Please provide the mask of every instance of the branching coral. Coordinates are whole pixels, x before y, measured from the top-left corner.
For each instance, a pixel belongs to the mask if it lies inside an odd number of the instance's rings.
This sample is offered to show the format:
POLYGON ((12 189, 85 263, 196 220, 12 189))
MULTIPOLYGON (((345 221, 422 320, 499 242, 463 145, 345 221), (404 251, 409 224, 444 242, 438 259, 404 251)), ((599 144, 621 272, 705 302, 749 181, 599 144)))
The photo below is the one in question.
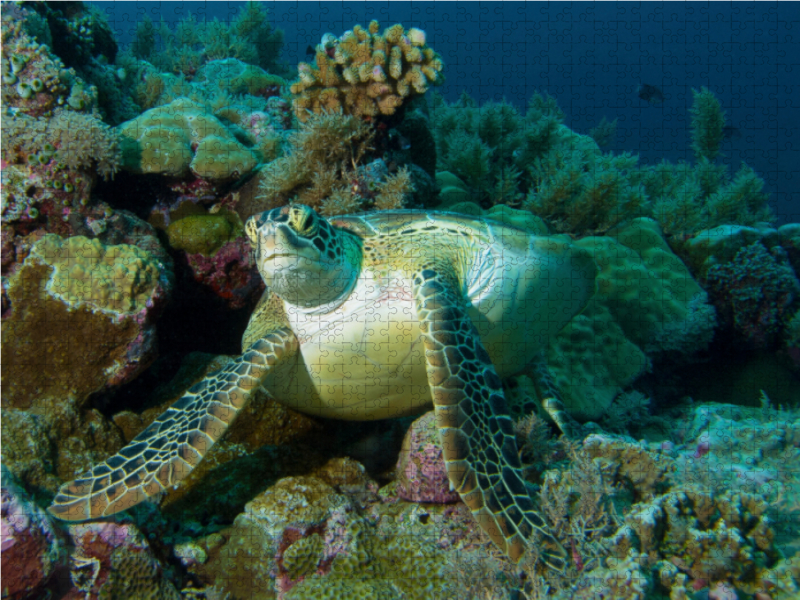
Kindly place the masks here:
POLYGON ((268 13, 259 2, 248 2, 232 22, 209 21, 201 23, 192 15, 178 23, 173 31, 163 19, 157 26, 147 15, 137 25, 131 50, 135 57, 150 62, 162 71, 184 75, 190 77, 207 61, 234 58, 276 73, 281 69, 277 64, 283 42, 283 32, 273 28, 267 19, 268 13))
POLYGON ((291 85, 291 92, 295 95, 294 106, 298 119, 305 121, 313 114, 338 111, 363 118, 373 118, 382 115, 391 115, 413 96, 425 94, 430 85, 440 85, 444 80, 442 72, 444 64, 440 56, 427 45, 424 31, 413 28, 407 31, 399 24, 389 27, 380 35, 378 21, 372 21, 366 30, 358 24, 339 38, 327 33, 316 49, 315 66, 300 62, 298 66, 299 80, 291 85))
POLYGON ((288 139, 289 153, 265 166, 261 173, 260 194, 253 205, 245 209, 250 214, 282 205, 292 199, 319 209, 324 215, 346 214, 374 207, 380 209, 401 208, 405 198, 413 189, 408 171, 404 168, 391 176, 381 160, 365 165, 361 164, 371 148, 375 133, 372 127, 357 117, 334 113, 313 115, 288 139))
MULTIPOLYGON (((434 96, 435 134, 439 171, 446 170, 457 176, 469 186, 473 198, 482 203, 518 205, 526 193, 534 191, 538 176, 541 184, 541 170, 548 174, 566 169, 565 162, 575 160, 574 177, 588 168, 588 160, 599 151, 597 145, 588 137, 575 134, 561 123, 564 116, 552 97, 535 94, 531 99, 524 117, 513 106, 505 102, 489 102, 479 107, 465 94, 455 104, 448 104, 438 95, 434 96), (545 160, 550 153, 554 156, 545 160)), ((559 181, 560 185, 570 187, 568 181, 559 181)), ((563 190, 558 190, 559 197, 565 197, 563 190)))
POLYGON ((713 161, 719 154, 723 136, 723 130, 725 123, 725 115, 718 100, 711 91, 703 86, 700 91, 692 90, 694 100, 690 113, 692 117, 692 147, 698 161, 704 158, 709 161, 713 161))
POLYGON ((522 207, 540 216, 550 219, 558 231, 604 231, 621 222, 632 217, 647 215, 647 198, 642 187, 636 184, 635 173, 638 157, 630 154, 614 155, 609 154, 596 157, 567 148, 559 148, 536 160, 530 168, 534 183, 522 207))

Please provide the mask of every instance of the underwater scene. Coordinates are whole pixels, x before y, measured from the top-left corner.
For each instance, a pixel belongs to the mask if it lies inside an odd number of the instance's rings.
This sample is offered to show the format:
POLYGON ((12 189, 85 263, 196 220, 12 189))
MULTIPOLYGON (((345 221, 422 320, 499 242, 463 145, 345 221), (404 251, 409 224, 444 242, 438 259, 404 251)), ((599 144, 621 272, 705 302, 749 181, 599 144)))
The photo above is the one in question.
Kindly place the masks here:
POLYGON ((195 600, 408 599, 513 600, 788 600, 800 598, 800 157, 796 84, 798 3, 54 2, 3 2, 2 17, 2 445, 2 598, 16 600, 195 600))

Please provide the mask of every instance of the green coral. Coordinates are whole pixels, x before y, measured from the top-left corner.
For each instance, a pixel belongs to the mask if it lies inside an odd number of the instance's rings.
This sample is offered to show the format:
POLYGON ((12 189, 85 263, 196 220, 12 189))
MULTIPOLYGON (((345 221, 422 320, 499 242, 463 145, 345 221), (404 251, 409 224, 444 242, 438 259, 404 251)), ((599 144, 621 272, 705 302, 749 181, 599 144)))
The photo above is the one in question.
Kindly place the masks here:
POLYGON ((581 419, 599 419, 617 395, 649 367, 650 359, 666 356, 689 356, 710 344, 716 320, 705 291, 697 284, 685 266, 672 252, 662 236, 657 222, 641 217, 624 226, 609 231, 608 235, 583 238, 574 243, 592 254, 599 269, 596 293, 585 310, 571 321, 552 341, 548 350, 548 363, 555 382, 564 396, 564 402, 572 414, 581 419))
POLYGON ((183 98, 174 101, 167 105, 151 109, 133 120, 123 124, 118 128, 123 152, 123 167, 135 173, 154 173, 177 177, 186 175, 189 170, 201 177, 212 180, 228 180, 248 174, 258 164, 259 156, 239 140, 230 128, 212 114, 204 105, 183 98))
MULTIPOLYGON (((459 187, 446 182, 442 185, 444 206, 454 202, 449 196, 464 196, 483 205, 505 204, 522 207, 546 219, 558 231, 580 234, 603 232, 631 217, 655 217, 667 235, 686 234, 728 223, 752 225, 775 220, 764 191, 764 181, 745 164, 731 177, 727 166, 714 163, 723 136, 724 116, 713 93, 704 88, 696 94, 693 109, 693 145, 697 158, 695 164, 662 162, 657 165, 645 167, 639 165, 637 156, 629 154, 602 154, 592 137, 577 134, 563 124, 564 116, 551 97, 534 94, 524 116, 506 102, 489 102, 479 107, 466 93, 453 105, 434 94, 434 129, 438 158, 437 169, 455 176, 463 183, 459 187)), ((607 144, 616 124, 605 121, 590 134, 607 144)))
POLYGON ((278 63, 283 41, 283 31, 273 28, 268 19, 268 12, 259 2, 248 2, 231 22, 209 21, 199 22, 193 14, 182 20, 172 30, 163 18, 157 26, 147 14, 137 25, 131 48, 133 56, 155 65, 159 70, 169 73, 178 73, 191 77, 207 61, 234 58, 273 72, 279 72, 282 68, 278 63))
POLYGON ((480 107, 465 93, 455 104, 447 104, 439 94, 434 96, 434 130, 438 159, 438 170, 448 171, 466 184, 473 199, 482 203, 519 205, 527 193, 534 193, 536 184, 541 184, 541 176, 563 167, 563 163, 574 159, 578 170, 589 170, 588 160, 600 151, 591 138, 576 134, 562 124, 564 116, 552 97, 535 94, 530 100, 525 115, 520 114, 515 107, 505 102, 489 102, 480 107))
POLYGON ((636 183, 637 156, 626 154, 618 155, 606 154, 598 156, 570 145, 563 145, 552 150, 540 159, 535 159, 529 170, 533 179, 532 186, 523 205, 526 209, 550 220, 558 231, 604 231, 627 219, 648 214, 647 197, 642 186, 636 183))
POLYGON ((703 86, 700 91, 693 89, 693 104, 690 110, 692 130, 692 148, 698 161, 702 159, 713 161, 720 154, 720 147, 724 137, 723 130, 725 123, 725 115, 718 100, 711 91, 703 86))
POLYGON ((283 555, 283 565, 292 579, 297 579, 312 574, 316 569, 318 563, 321 559, 323 555, 323 540, 319 534, 315 533, 307 537, 302 538, 294 543, 286 549, 283 555))
POLYGON ((226 242, 236 237, 237 229, 228 216, 209 214, 207 215, 191 215, 173 222, 167 228, 168 239, 171 247, 179 250, 183 250, 190 254, 201 253, 208 256, 212 255, 226 242))
POLYGON ((159 269, 157 261, 146 251, 131 245, 104 246, 99 240, 78 236, 63 240, 58 236, 49 233, 34 245, 27 260, 38 261, 53 267, 53 272, 45 286, 44 291, 72 307, 89 306, 96 310, 115 314, 126 313, 135 313, 145 308, 158 283, 159 269))

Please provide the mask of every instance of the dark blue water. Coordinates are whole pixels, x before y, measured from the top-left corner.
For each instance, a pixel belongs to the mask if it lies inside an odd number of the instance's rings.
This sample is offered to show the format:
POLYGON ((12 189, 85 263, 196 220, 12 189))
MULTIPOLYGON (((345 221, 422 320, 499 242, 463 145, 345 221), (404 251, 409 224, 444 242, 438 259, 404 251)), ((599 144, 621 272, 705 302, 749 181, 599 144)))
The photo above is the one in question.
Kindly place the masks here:
MULTIPOLYGON (((618 121, 618 137, 609 150, 638 152, 643 163, 691 159, 688 110, 692 102, 692 88, 709 87, 719 99, 727 113, 728 123, 741 131, 741 137, 725 142, 725 162, 735 171, 743 160, 764 178, 781 222, 800 221, 800 100, 800 3, 587 3, 493 2, 465 3, 404 2, 267 3, 273 24, 285 32, 284 61, 291 66, 304 59, 307 46, 317 44, 325 31, 337 34, 376 18, 384 26, 398 22, 426 30, 429 44, 445 58, 447 83, 438 90, 451 102, 464 91, 480 101, 505 99, 523 108, 535 90, 552 94, 566 114, 566 124, 578 132, 587 133, 603 117, 618 121), (663 90, 665 102, 652 106, 637 97, 639 83, 654 85, 663 90)), ((95 2, 105 12, 123 47, 131 41, 136 22, 147 13, 157 22, 161 17, 171 24, 193 12, 199 19, 229 20, 241 9, 242 2, 95 2)))

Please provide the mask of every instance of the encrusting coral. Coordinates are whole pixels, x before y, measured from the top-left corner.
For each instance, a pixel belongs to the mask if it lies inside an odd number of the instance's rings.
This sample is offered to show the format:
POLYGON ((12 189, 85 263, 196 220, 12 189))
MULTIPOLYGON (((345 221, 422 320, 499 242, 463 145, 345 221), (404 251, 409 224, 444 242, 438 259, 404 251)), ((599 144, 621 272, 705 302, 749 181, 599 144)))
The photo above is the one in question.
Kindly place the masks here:
POLYGON ((326 33, 316 49, 314 66, 302 62, 298 65, 299 79, 290 88, 295 97, 293 103, 298 119, 304 122, 313 114, 337 111, 367 119, 392 115, 413 96, 424 94, 431 85, 440 85, 444 80, 442 72, 444 65, 441 57, 426 44, 426 34, 421 30, 412 28, 407 31, 398 23, 379 33, 379 23, 373 20, 366 29, 359 25, 346 32, 340 38, 326 33))
POLYGON ((50 233, 35 243, 25 261, 8 282, 8 297, 12 308, 3 323, 3 405, 25 408, 57 398, 75 398, 82 403, 90 393, 127 382, 149 364, 155 350, 152 317, 171 291, 170 278, 161 263, 144 250, 127 244, 105 246, 97 240, 75 237, 64 240, 50 233))

